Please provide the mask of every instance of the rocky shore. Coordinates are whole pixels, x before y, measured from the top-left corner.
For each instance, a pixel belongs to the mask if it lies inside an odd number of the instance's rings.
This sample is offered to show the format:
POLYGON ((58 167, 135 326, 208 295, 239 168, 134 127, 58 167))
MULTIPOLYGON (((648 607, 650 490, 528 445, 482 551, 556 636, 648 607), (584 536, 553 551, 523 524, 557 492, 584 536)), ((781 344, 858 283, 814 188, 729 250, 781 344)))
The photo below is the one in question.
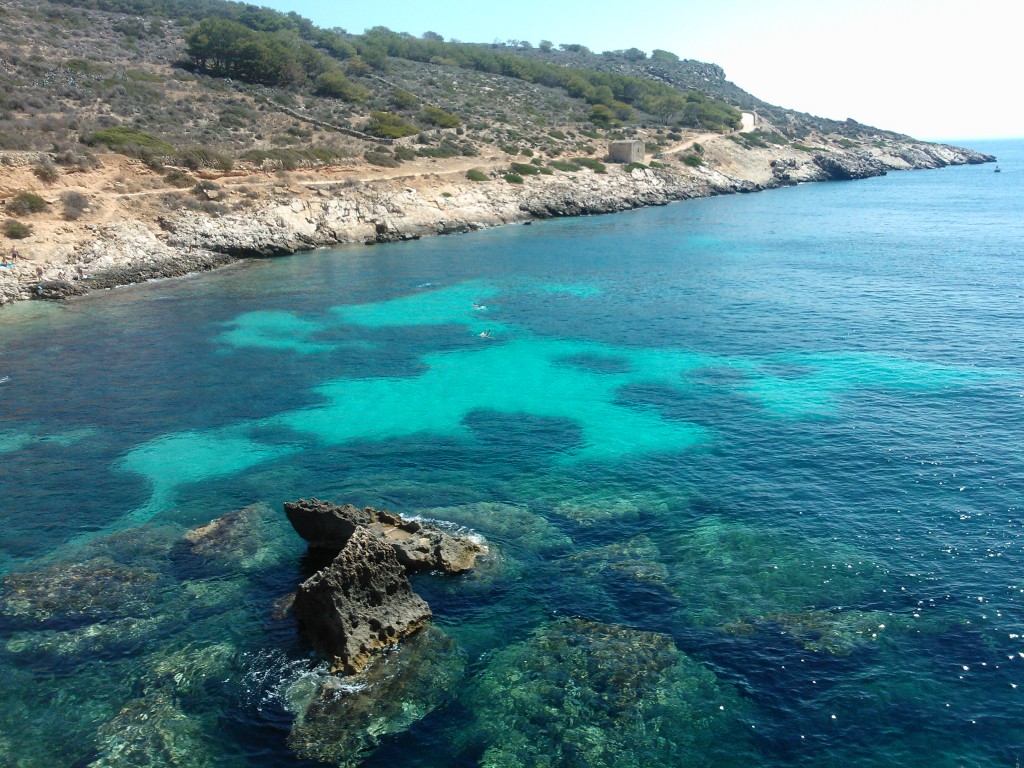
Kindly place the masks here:
MULTIPOLYGON (((521 185, 505 182, 503 166, 489 168, 489 182, 474 182, 441 166, 430 172, 361 181, 330 178, 272 186, 242 211, 222 213, 182 209, 161 211, 152 216, 117 217, 104 223, 64 224, 52 243, 39 242, 33 257, 10 260, 0 270, 0 304, 27 299, 62 299, 116 286, 210 270, 243 258, 280 256, 317 248, 356 243, 385 243, 555 217, 601 214, 699 197, 757 191, 806 182, 868 178, 896 170, 924 169, 994 161, 991 156, 952 146, 909 141, 880 147, 845 149, 833 145, 816 152, 790 145, 749 148, 721 136, 705 142, 701 163, 695 167, 681 162, 665 162, 661 168, 609 165, 604 174, 588 170, 528 176, 521 185)), ((226 182, 214 198, 232 194, 226 182)))

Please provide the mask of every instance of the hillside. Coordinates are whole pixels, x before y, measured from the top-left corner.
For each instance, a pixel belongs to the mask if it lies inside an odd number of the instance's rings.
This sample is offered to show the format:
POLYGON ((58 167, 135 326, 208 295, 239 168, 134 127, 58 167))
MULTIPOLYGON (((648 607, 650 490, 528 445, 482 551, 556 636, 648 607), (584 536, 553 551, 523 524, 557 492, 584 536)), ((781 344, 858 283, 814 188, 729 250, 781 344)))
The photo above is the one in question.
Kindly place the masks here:
POLYGON ((343 242, 373 242, 490 226, 526 218, 601 212, 692 197, 834 178, 856 178, 902 169, 990 160, 972 152, 920 142, 850 121, 829 121, 767 105, 728 81, 719 67, 660 52, 621 51, 593 54, 581 46, 478 45, 447 42, 431 32, 418 39, 379 27, 362 35, 321 29, 299 16, 218 0, 3 0, 0 14, 0 303, 28 297, 59 297, 149 277, 205 269, 238 257, 275 254, 343 242), (645 143, 643 164, 607 166, 608 141, 631 138, 645 143), (757 110, 757 125, 741 125, 740 109, 757 110))

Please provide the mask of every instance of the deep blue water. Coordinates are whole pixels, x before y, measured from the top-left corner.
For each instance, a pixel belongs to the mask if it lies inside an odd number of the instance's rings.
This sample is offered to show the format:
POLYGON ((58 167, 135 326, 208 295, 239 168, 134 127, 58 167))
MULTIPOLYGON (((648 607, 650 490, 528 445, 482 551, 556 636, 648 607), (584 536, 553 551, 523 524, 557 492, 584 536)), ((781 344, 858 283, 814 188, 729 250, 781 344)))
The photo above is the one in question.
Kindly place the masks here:
MULTIPOLYGON (((1011 766, 1024 747, 1024 253, 1024 142, 971 145, 998 154, 1002 173, 979 165, 695 201, 611 216, 561 221, 372 248, 352 247, 238 265, 213 274, 105 292, 63 305, 20 305, 0 311, 0 573, 0 765, 538 765, 702 765, 1011 766), (453 522, 486 537, 493 553, 472 576, 415 579, 447 640, 423 639, 405 683, 377 681, 320 721, 305 711, 327 674, 289 619, 273 619, 274 603, 317 568, 284 519, 281 503, 306 495, 453 522), (193 527, 252 503, 259 505, 234 554, 196 555, 182 537, 193 527)), ((383 664, 402 669, 402 651, 383 664)))

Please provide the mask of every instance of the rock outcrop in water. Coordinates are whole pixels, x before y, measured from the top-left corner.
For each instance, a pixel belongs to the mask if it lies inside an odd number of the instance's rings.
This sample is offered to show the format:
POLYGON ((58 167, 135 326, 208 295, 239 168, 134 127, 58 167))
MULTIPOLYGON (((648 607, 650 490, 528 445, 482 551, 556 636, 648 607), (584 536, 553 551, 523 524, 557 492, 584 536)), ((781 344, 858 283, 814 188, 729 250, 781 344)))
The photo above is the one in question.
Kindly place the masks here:
POLYGON ((295 615, 314 647, 332 658, 331 671, 354 675, 366 666, 373 654, 422 628, 432 615, 429 606, 412 591, 411 585, 393 549, 366 528, 357 528, 331 564, 299 586, 294 605, 295 615))
POLYGON ((392 547, 399 562, 409 572, 436 570, 449 574, 461 573, 473 567, 477 557, 487 551, 485 547, 468 537, 453 535, 415 520, 407 520, 386 510, 380 510, 370 507, 361 509, 351 505, 340 506, 315 499, 303 500, 284 504, 285 512, 294 529, 314 548, 339 552, 346 546, 352 535, 360 528, 365 528, 379 539, 392 547))
POLYGON ((285 511, 293 526, 312 548, 337 552, 333 562, 300 585, 292 607, 299 624, 316 649, 332 658, 331 671, 351 675, 360 672, 376 653, 422 628, 432 616, 429 606, 412 589, 407 573, 430 570, 453 574, 468 570, 487 549, 467 536, 457 536, 383 510, 334 504, 314 499, 285 503, 285 511))

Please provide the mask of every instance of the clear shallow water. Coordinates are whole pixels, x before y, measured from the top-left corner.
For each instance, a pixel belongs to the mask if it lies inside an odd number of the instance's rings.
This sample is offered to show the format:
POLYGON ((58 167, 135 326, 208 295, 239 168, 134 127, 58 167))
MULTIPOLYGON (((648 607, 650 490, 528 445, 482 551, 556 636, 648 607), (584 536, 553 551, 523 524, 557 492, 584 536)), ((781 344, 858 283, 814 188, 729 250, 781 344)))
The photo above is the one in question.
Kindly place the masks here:
POLYGON ((365 765, 528 765, 553 754, 560 765, 1010 765, 1024 748, 1024 531, 1020 508, 1024 474, 1024 287, 1022 277, 1024 147, 999 142, 1001 175, 984 165, 706 200, 606 217, 559 221, 399 245, 320 252, 112 292, 62 306, 18 306, 0 313, 0 439, 4 600, 0 626, 0 765, 246 765, 340 764, 361 748, 365 765), (496 555, 468 579, 417 579, 445 637, 417 653, 412 679, 374 684, 405 705, 393 711, 337 711, 321 721, 304 712, 323 672, 289 621, 273 619, 274 604, 315 568, 280 512, 283 500, 313 495, 454 522, 485 535, 496 555), (234 556, 199 557, 181 540, 186 530, 253 503, 264 503, 234 556))

